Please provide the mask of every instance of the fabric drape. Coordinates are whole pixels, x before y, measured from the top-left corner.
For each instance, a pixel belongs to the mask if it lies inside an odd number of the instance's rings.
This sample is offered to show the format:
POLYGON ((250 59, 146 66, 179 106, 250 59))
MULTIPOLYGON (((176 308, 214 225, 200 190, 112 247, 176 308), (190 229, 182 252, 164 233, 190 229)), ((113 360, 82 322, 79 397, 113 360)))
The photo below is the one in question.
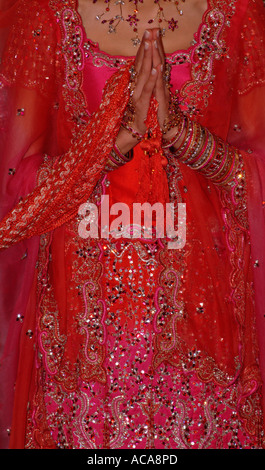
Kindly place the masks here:
MULTIPOLYGON (((15 396, 15 406, 21 413, 16 416, 12 428, 25 426, 27 398, 34 392, 35 371, 24 383, 19 359, 27 349, 28 372, 34 369, 34 342, 29 332, 35 331, 35 295, 45 295, 34 270, 38 255, 40 234, 43 255, 48 246, 62 261, 63 255, 59 240, 68 238, 78 206, 91 196, 103 176, 102 171, 116 136, 128 98, 129 65, 113 75, 107 84, 98 111, 90 117, 86 111, 86 101, 82 91, 82 28, 74 1, 55 2, 18 0, 10 5, 3 1, 0 23, 2 30, 3 57, 1 71, 1 226, 1 307, 3 314, 1 349, 1 382, 10 393, 10 401, 3 406, 2 432, 4 447, 8 438, 6 433, 13 406, 13 387, 18 369, 17 388, 21 392, 15 396)), ((195 240, 205 248, 203 258, 197 258, 194 251, 186 259, 193 268, 187 278, 185 300, 189 313, 187 318, 174 318, 156 335, 153 367, 167 361, 175 366, 194 346, 202 351, 196 370, 202 380, 226 384, 241 378, 238 406, 243 408, 245 399, 260 387, 260 374, 256 360, 255 334, 253 324, 257 323, 262 379, 265 371, 264 314, 265 308, 263 299, 264 271, 264 139, 263 129, 265 16, 262 1, 246 0, 226 2, 210 0, 201 26, 196 37, 198 44, 191 52, 191 76, 181 89, 179 95, 182 110, 241 152, 246 175, 245 199, 237 199, 231 187, 218 187, 181 163, 182 182, 178 185, 188 209, 188 216, 193 237, 188 242, 195 247, 195 240), (191 313, 195 292, 194 283, 190 282, 194 273, 203 269, 202 259, 208 263, 201 277, 213 276, 220 291, 209 302, 209 313, 203 319, 191 313), (175 333, 175 323, 181 330, 181 343, 169 348, 164 338, 166 333, 175 333), (254 280, 255 319, 250 291, 254 280), (229 278, 229 289, 221 281, 229 278), (217 347, 216 338, 222 338, 223 343, 217 347), (229 291, 231 296, 220 306, 229 291), (211 312, 222 311, 221 317, 211 312)), ((76 364, 84 341, 71 325, 72 338, 65 350, 58 378, 70 356, 72 364, 76 364)), ((96 368, 89 363, 83 374, 104 382, 104 353, 100 345, 101 354, 96 368)), ((184 264, 181 256, 171 260, 167 251, 163 251, 164 265, 182 273, 184 264)), ((68 334, 65 328, 70 314, 61 297, 60 326, 63 333, 68 334)), ((64 387, 76 386, 75 372, 71 371, 65 377, 64 387)), ((176 203, 170 182, 175 171, 174 162, 167 170, 171 200, 176 203)), ((19 429, 18 436, 12 440, 14 446, 23 446, 24 431, 19 429)), ((110 181, 119 179, 121 169, 109 176, 110 181)), ((115 199, 115 186, 110 185, 109 194, 115 199)), ((160 279, 166 290, 166 277, 160 279)), ((53 446, 47 437, 46 446, 53 446)))

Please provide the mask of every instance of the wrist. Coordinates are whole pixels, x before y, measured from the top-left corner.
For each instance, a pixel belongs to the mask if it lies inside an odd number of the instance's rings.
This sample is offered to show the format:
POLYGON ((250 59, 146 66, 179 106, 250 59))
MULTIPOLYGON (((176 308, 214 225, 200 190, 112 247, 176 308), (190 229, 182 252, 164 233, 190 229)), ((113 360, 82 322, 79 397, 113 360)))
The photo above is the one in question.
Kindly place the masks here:
POLYGON ((122 134, 119 139, 117 136, 116 142, 113 145, 113 147, 110 152, 106 165, 104 170, 108 172, 116 169, 124 165, 130 161, 133 157, 133 152, 132 147, 127 151, 125 153, 125 150, 121 149, 118 142, 120 139, 122 142, 122 134))
POLYGON ((184 141, 187 128, 187 122, 185 118, 183 118, 182 122, 168 131, 163 137, 162 147, 173 152, 179 149, 182 145, 184 141))
POLYGON ((133 133, 123 127, 122 126, 117 136, 116 143, 121 152, 124 154, 128 153, 131 150, 139 143, 139 139, 136 134, 133 133))

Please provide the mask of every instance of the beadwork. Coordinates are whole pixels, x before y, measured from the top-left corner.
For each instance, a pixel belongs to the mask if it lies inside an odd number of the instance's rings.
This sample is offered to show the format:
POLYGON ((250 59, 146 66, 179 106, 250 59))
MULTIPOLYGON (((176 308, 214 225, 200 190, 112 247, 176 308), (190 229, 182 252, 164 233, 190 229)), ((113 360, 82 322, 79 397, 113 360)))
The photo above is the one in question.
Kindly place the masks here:
MULTIPOLYGON (((126 21, 133 30, 136 35, 132 38, 132 42, 134 46, 138 46, 141 42, 138 34, 138 24, 139 20, 138 16, 140 4, 143 3, 143 0, 128 0, 134 4, 134 10, 132 14, 128 14, 127 19, 123 15, 123 5, 125 4, 124 0, 115 0, 114 4, 119 6, 119 14, 116 15, 110 18, 106 18, 106 15, 110 12, 110 8, 111 0, 105 0, 106 5, 105 12, 97 15, 95 18, 103 24, 107 24, 109 33, 115 33, 117 28, 122 21, 126 21)), ((162 27, 161 30, 162 35, 166 35, 165 34, 167 30, 174 31, 178 26, 178 21, 173 18, 169 19, 166 18, 163 8, 161 5, 161 0, 156 0, 155 2, 157 5, 157 13, 155 17, 147 22, 151 25, 157 20, 159 25, 166 24, 166 27, 162 27)), ((184 14, 182 10, 179 6, 179 0, 174 0, 175 7, 178 14, 180 15, 184 14)), ((97 2, 97 0, 93 0, 93 4, 97 2)), ((185 0, 181 0, 181 2, 185 3, 185 0)), ((164 0, 162 1, 166 2, 169 0, 164 0)))

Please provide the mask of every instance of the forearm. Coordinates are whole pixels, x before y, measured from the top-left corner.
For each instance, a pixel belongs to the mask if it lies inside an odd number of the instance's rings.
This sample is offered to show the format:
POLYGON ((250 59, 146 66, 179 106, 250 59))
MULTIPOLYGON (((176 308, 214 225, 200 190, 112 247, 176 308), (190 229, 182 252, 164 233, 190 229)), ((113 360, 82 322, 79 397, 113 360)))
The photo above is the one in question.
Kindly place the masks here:
POLYGON ((107 172, 115 169, 125 164, 131 160, 133 156, 133 148, 137 145, 139 141, 139 137, 137 137, 132 133, 123 127, 122 126, 118 134, 115 142, 113 148, 110 153, 105 169, 107 172))

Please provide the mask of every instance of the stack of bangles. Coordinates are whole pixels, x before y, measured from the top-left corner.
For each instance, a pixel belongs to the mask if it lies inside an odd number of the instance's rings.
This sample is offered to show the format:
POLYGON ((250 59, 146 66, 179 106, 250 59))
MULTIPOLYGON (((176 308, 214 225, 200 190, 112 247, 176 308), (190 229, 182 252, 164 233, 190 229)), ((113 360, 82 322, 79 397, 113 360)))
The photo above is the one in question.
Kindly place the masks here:
POLYGON ((119 148, 116 143, 115 143, 109 155, 108 162, 107 160, 107 164, 105 167, 105 171, 111 171, 118 168, 122 166, 131 160, 133 156, 133 150, 129 151, 126 155, 123 154, 119 148))
MULTIPOLYGON (((170 141, 162 140, 162 148, 166 156, 169 160, 173 157, 184 163, 193 169, 198 171, 217 184, 228 184, 241 169, 241 161, 239 152, 234 148, 220 139, 196 122, 183 115, 183 118, 178 120, 177 131, 170 141)), ((115 143, 110 153, 108 163, 105 169, 108 171, 118 168, 131 160, 133 156, 133 150, 124 155, 120 150, 115 143)), ((124 127, 131 132, 134 137, 139 141, 145 138, 128 125, 128 123, 123 123, 124 127)))
POLYGON ((169 158, 173 156, 187 165, 192 169, 197 170, 209 179, 214 181, 217 184, 222 184, 230 182, 239 168, 240 159, 239 152, 234 148, 224 142, 219 138, 210 133, 207 129, 202 127, 199 123, 191 120, 184 115, 176 134, 168 143, 164 141, 162 147, 166 156, 169 158))
MULTIPOLYGON (((118 168, 129 162, 133 157, 133 149, 129 151, 126 155, 123 154, 116 143, 115 143, 109 155, 109 158, 106 166, 105 167, 105 171, 110 171, 118 168)), ((122 126, 130 132, 134 138, 136 138, 138 142, 144 138, 144 136, 132 128, 129 124, 124 122, 123 120, 122 125, 122 126)))

